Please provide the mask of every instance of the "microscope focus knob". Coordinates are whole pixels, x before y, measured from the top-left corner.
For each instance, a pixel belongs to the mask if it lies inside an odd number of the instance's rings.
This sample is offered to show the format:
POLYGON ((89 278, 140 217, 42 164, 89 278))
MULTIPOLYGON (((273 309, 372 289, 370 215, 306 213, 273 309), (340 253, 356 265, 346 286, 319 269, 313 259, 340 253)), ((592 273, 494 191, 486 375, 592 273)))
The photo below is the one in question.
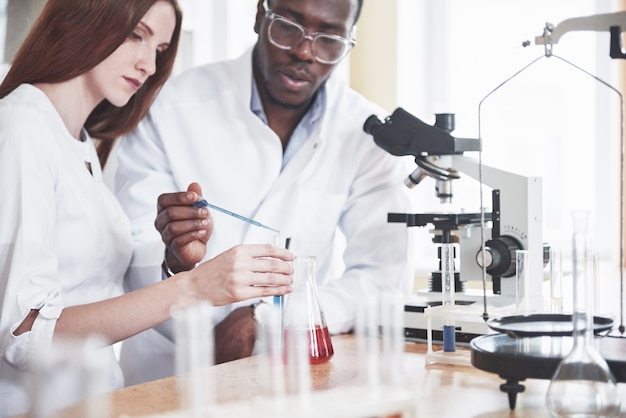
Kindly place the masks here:
MULTIPOLYGON (((521 243, 516 239, 512 237, 504 235, 497 238, 491 239, 485 243, 484 256, 486 272, 493 276, 502 277, 510 277, 514 276, 516 271, 515 254, 517 250, 523 250, 521 243)), ((476 258, 477 263, 482 269, 483 265, 483 256, 482 250, 477 253, 476 258)))

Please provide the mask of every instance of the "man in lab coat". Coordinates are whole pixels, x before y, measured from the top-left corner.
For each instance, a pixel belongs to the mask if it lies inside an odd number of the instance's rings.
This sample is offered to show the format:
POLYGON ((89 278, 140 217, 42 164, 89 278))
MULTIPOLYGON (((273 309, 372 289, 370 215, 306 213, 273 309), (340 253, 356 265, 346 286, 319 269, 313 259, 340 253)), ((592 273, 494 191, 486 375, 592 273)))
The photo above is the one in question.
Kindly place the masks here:
MULTIPOLYGON (((205 65, 190 70, 168 82, 136 131, 121 142, 118 155, 116 193, 132 222, 136 251, 126 280, 130 290, 161 279, 164 246, 154 224, 154 201, 161 193, 185 190, 191 182, 198 182, 207 201, 270 226, 290 238, 290 250, 296 255, 312 255, 317 257, 317 281, 322 307, 331 334, 349 332, 353 327, 357 302, 390 288, 406 292, 412 287, 411 252, 407 225, 387 223, 387 213, 410 211, 408 196, 402 181, 406 174, 401 160, 382 151, 362 129, 363 123, 372 113, 382 117, 387 113, 332 76, 333 70, 354 45, 354 28, 363 0, 259 0, 254 28, 259 37, 254 47, 237 59, 205 65)), ((121 360, 129 385, 173 374, 174 347, 170 329, 166 326, 137 335, 123 345, 121 360)), ((215 308, 217 361, 224 361, 250 355, 256 334, 252 301, 215 308)), ((275 233, 212 210, 213 232, 206 245, 205 260, 240 243, 272 243, 275 233)), ((167 247, 164 265, 174 271, 191 268, 201 259, 191 259, 176 248, 167 247)))

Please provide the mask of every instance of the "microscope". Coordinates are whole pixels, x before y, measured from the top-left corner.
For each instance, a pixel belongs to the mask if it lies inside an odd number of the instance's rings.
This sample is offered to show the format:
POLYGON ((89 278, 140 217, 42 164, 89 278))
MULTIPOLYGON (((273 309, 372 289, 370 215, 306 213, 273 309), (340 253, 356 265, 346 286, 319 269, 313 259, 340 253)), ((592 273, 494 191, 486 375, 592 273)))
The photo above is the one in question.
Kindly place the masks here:
MULTIPOLYGON (((541 309, 543 301, 542 294, 544 260, 547 253, 542 242, 542 183, 540 178, 524 176, 482 164, 477 160, 465 156, 465 152, 481 152, 480 139, 457 138, 450 135, 455 127, 454 114, 437 114, 434 126, 428 125, 402 108, 398 108, 382 122, 375 114, 364 122, 364 131, 372 136, 378 146, 395 156, 414 156, 417 167, 405 180, 405 185, 411 189, 428 176, 436 181, 435 193, 442 204, 450 203, 453 197, 452 184, 464 174, 491 188, 491 209, 482 208, 474 213, 442 211, 438 213, 388 213, 388 222, 406 223, 407 227, 432 225, 433 243, 455 243, 459 253, 455 255, 455 305, 476 306, 475 319, 464 319, 455 321, 457 343, 468 343, 476 336, 491 333, 483 318, 487 312, 494 313, 513 312, 521 297, 519 289, 527 289, 526 306, 532 309, 541 309), (516 283, 516 250, 528 250, 527 266, 529 283, 516 283), (465 289, 469 281, 479 281, 481 289, 465 289), (488 280, 492 284, 488 296, 485 284, 488 280)), ((439 253, 439 267, 430 274, 428 289, 413 294, 405 304, 405 339, 419 341, 426 340, 426 321, 423 313, 427 307, 441 305, 441 257, 439 253)), ((433 332, 433 338, 441 341, 441 332, 433 332)))

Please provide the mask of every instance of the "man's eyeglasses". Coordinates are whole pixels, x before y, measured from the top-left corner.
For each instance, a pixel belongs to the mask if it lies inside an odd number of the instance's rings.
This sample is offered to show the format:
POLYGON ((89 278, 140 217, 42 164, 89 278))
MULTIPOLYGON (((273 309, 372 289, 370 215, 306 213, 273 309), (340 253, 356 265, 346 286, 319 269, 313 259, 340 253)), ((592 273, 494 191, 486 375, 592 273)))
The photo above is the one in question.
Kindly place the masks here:
POLYGON ((268 30, 269 41, 275 46, 284 50, 289 50, 293 48, 297 48, 305 39, 311 41, 311 52, 317 61, 324 64, 336 64, 347 55, 351 48, 357 44, 355 40, 342 37, 337 35, 320 32, 312 33, 307 33, 307 29, 301 25, 273 12, 266 6, 266 17, 269 21, 268 30))

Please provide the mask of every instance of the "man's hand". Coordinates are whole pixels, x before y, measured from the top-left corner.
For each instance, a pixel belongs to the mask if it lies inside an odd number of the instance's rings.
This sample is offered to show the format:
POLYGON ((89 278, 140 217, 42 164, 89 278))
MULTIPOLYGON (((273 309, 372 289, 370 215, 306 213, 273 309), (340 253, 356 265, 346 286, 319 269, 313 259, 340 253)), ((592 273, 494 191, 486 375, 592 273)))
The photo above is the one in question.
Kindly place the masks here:
POLYGON ((193 205, 202 194, 200 186, 196 183, 191 183, 186 192, 168 193, 160 195, 157 202, 157 214, 154 225, 161 235, 162 239, 166 246, 166 263, 173 272, 189 270, 206 255, 206 245, 213 229, 213 222, 208 208, 198 208, 193 205))
POLYGON ((218 364, 243 358, 248 357, 252 354, 254 348, 257 332, 257 324, 253 317, 253 310, 251 306, 238 307, 214 328, 215 348, 215 364, 218 364))

